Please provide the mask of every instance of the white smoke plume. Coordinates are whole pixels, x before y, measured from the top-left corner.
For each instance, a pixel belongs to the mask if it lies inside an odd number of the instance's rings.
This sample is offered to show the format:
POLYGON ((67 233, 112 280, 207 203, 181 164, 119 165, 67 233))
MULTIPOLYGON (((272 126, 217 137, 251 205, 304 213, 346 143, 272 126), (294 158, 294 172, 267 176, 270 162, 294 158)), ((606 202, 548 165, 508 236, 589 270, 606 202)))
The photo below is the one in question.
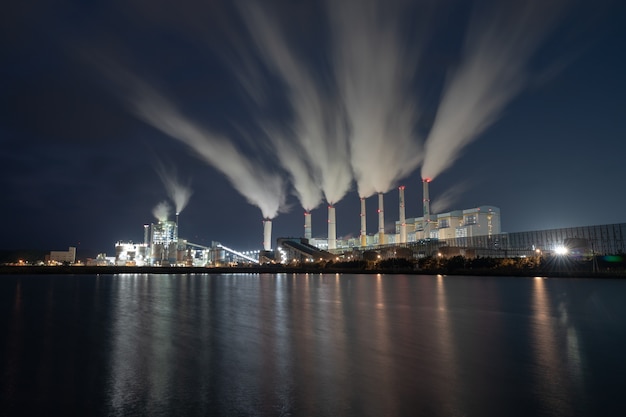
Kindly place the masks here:
POLYGON ((137 93, 131 100, 134 104, 136 113, 145 121, 162 132, 185 144, 197 153, 199 157, 224 174, 231 183, 248 202, 260 208, 264 218, 274 218, 285 204, 285 184, 278 174, 268 171, 259 163, 255 163, 241 152, 226 138, 208 131, 194 123, 181 114, 172 104, 149 87, 143 85, 136 89, 137 93))
POLYGON ((437 194, 436 198, 432 199, 430 203, 430 212, 433 214, 442 213, 451 208, 455 202, 457 202, 460 197, 470 186, 468 181, 463 181, 458 183, 457 183, 442 193, 441 194, 437 194))
POLYGON ((422 153, 414 132, 418 110, 413 98, 415 94, 410 91, 411 81, 416 68, 418 52, 406 49, 406 41, 402 39, 400 19, 404 10, 401 1, 355 0, 327 0, 332 33, 334 70, 347 113, 351 130, 350 135, 350 159, 360 197, 365 197, 390 190, 398 180, 410 174, 422 162, 422 153))
POLYGON ((475 10, 469 26, 460 66, 450 74, 446 83, 435 120, 425 145, 425 157, 421 172, 423 178, 434 178, 455 162, 464 147, 472 141, 496 120, 504 108, 525 86, 528 81, 527 63, 548 31, 553 25, 562 8, 563 1, 528 0, 530 1, 498 2, 491 11, 475 10))
POLYGON ((320 186, 315 181, 311 166, 306 160, 302 159, 302 151, 298 148, 298 144, 281 131, 268 125, 262 126, 262 128, 272 144, 276 154, 282 166, 288 173, 296 195, 302 206, 305 210, 310 211, 317 207, 322 202, 322 192, 320 186))
POLYGON ((157 160, 157 172, 166 189, 166 191, 169 197, 174 203, 176 213, 181 213, 188 203, 193 192, 190 186, 190 181, 185 185, 180 182, 178 176, 176 169, 173 168, 167 169, 163 163, 157 160))
MULTIPOLYGON (((281 162, 294 178, 299 178, 296 172, 294 177, 293 156, 299 156, 300 163, 309 166, 315 182, 322 191, 327 201, 332 204, 338 202, 349 190, 352 180, 352 174, 348 165, 348 143, 343 121, 340 115, 340 105, 316 83, 308 68, 299 61, 278 28, 279 24, 272 17, 256 4, 249 2, 240 2, 240 10, 251 33, 259 54, 265 65, 284 81, 288 90, 287 94, 294 113, 293 128, 293 138, 285 140, 295 140, 297 145, 289 145, 291 150, 283 151, 278 155, 281 162)), ((298 189, 299 184, 293 183, 299 195, 306 195, 311 189, 309 182, 304 188, 298 189)), ((277 149, 283 146, 280 138, 272 137, 273 144, 277 149)), ((253 88, 249 95, 256 96, 258 92, 253 88)), ((316 196, 307 196, 307 200, 314 200, 316 196)), ((255 73, 249 68, 247 73, 255 73)))
POLYGON ((167 201, 164 201, 159 203, 154 207, 152 212, 154 216, 158 221, 163 222, 167 221, 170 213, 171 212, 171 208, 167 201))

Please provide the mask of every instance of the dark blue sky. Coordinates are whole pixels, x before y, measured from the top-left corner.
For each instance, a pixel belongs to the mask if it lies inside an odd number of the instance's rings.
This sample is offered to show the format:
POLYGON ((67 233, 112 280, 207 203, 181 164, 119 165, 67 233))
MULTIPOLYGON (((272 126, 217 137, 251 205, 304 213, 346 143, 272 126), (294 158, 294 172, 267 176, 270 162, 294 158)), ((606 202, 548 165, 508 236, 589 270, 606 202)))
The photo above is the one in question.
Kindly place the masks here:
MULTIPOLYGON (((1 75, 0 158, 3 220, 0 249, 62 249, 73 244, 88 250, 112 253, 115 240, 142 240, 143 224, 155 221, 151 210, 169 195, 158 173, 159 161, 194 191, 180 218, 180 235, 202 245, 216 240, 242 250, 262 247, 262 206, 272 205, 271 193, 262 186, 275 178, 282 180, 285 199, 273 224, 273 237, 302 235, 303 209, 294 191, 293 179, 279 150, 291 149, 321 189, 319 195, 337 196, 337 236, 359 235, 359 194, 385 187, 386 220, 390 225, 397 219, 398 185, 406 185, 407 217, 421 216, 421 170, 426 159, 431 167, 445 160, 426 146, 458 149, 445 168, 425 168, 438 174, 431 184, 431 199, 446 211, 488 204, 501 207, 503 232, 626 222, 626 133, 626 8, 619 1, 561 1, 563 7, 532 9, 522 20, 518 6, 492 10, 496 2, 440 1, 386 2, 369 0, 363 10, 335 7, 321 1, 232 1, 178 2, 132 0, 92 2, 64 1, 9 5, 0 18, 1 75), (447 89, 472 55, 472 41, 491 36, 502 42, 489 43, 488 66, 455 94, 447 89), (489 85, 473 106, 461 107, 485 75, 489 85), (200 140, 189 142, 180 120, 202 132, 200 140), (483 123, 474 123, 496 98, 502 101, 483 123), (340 143, 360 146, 343 156, 340 143), (463 147, 449 142, 467 134, 463 147), (250 170, 231 169, 243 161, 250 170), (241 187, 259 195, 243 197, 241 187), (504 61, 503 72, 489 73, 504 61), (447 119, 442 110, 449 92, 447 119), (241 157, 234 157, 224 150, 236 150, 241 157), (302 150, 311 141, 319 146, 302 150), (455 116, 467 110, 466 119, 455 116)), ((326 236, 326 202, 313 209, 313 236, 326 236)), ((376 197, 368 198, 368 232, 376 232, 376 197)))

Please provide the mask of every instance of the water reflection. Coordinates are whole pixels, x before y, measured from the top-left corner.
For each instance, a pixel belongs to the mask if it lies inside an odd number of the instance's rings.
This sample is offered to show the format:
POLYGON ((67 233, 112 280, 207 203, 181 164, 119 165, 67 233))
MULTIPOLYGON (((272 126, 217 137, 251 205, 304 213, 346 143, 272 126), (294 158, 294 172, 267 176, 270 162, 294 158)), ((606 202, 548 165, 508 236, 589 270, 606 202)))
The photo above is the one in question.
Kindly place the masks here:
POLYGON ((6 370, 4 374, 5 383, 3 393, 3 397, 13 398, 18 394, 19 386, 18 378, 22 362, 22 355, 24 339, 24 323, 22 309, 22 297, 21 282, 19 279, 16 284, 9 318, 8 335, 6 347, 6 370))
POLYGON ((532 305, 533 316, 532 331, 535 366, 535 375, 538 398, 542 399, 546 410, 550 412, 558 410, 564 415, 573 415, 575 410, 573 408, 574 404, 570 396, 574 393, 581 393, 581 380, 580 365, 581 357, 576 330, 568 319, 568 308, 565 300, 560 300, 557 308, 553 310, 553 301, 545 279, 535 278, 533 282, 532 305))
POLYGON ((292 275, 202 275, 128 275, 93 277, 59 277, 34 280, 0 280, 2 335, 0 415, 9 415, 27 403, 30 414, 125 415, 425 415, 432 416, 469 415, 493 416, 564 415, 596 415, 605 407, 618 408, 626 333, 623 282, 537 280, 520 278, 326 274, 292 275))
POLYGON ((443 275, 436 275, 436 290, 435 295, 436 299, 435 316, 437 325, 436 330, 437 347, 440 352, 441 359, 438 363, 438 368, 445 377, 438 379, 442 383, 437 388, 436 393, 438 397, 438 401, 442 406, 447 415, 462 415, 463 408, 459 402, 460 400, 458 381, 457 356, 455 350, 456 345, 453 336, 453 331, 451 325, 450 311, 448 307, 445 285, 445 281, 443 275))

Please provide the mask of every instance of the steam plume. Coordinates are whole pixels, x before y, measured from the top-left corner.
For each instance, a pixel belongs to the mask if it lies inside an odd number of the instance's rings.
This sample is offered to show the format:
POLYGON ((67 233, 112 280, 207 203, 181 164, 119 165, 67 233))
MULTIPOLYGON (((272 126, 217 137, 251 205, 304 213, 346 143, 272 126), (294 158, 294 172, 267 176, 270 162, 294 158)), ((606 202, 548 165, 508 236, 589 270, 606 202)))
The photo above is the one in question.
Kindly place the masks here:
POLYGON ((555 20, 563 2, 557 0, 551 1, 501 2, 489 13, 476 9, 469 26, 461 63, 458 69, 450 74, 443 92, 437 115, 425 146, 425 159, 422 168, 422 177, 433 179, 452 164, 458 157, 462 149, 495 121, 503 109, 524 87, 528 80, 526 65, 542 39, 555 20))
MULTIPOLYGON (((316 82, 307 68, 299 62, 278 29, 278 24, 264 10, 252 3, 240 3, 240 9, 254 40, 260 56, 266 66, 284 81, 288 89, 288 97, 294 113, 293 132, 297 147, 278 155, 282 164, 296 179, 298 174, 294 175, 293 163, 294 150, 298 151, 301 163, 310 166, 314 181, 322 191, 327 201, 332 204, 340 200, 348 192, 352 179, 350 169, 345 162, 348 158, 348 148, 347 137, 336 100, 316 82)), ((294 186, 301 196, 311 190, 309 186, 302 188, 294 180, 294 186)), ((273 136, 275 148, 281 147, 273 136)))
POLYGON ((263 125, 263 129, 269 140, 273 145, 276 154, 282 166, 288 173, 298 199, 305 210, 310 211, 315 208, 321 203, 322 197, 322 193, 319 185, 315 182, 310 164, 301 158, 302 153, 298 148, 297 144, 292 141, 282 132, 278 129, 263 125))
POLYGON ((327 0, 334 48, 333 53, 335 75, 344 101, 350 125, 350 159, 360 197, 365 197, 391 189, 396 181, 410 174, 421 162, 421 149, 415 139, 413 130, 416 122, 417 108, 409 92, 417 61, 417 53, 408 50, 400 32, 403 9, 398 1, 381 2, 376 0, 349 0, 341 1, 327 0))
POLYGON ((265 218, 275 218, 285 201, 284 184, 279 175, 265 170, 261 164, 255 164, 224 137, 207 131, 186 118, 169 102, 153 90, 145 85, 138 89, 133 101, 136 113, 149 124, 190 147, 205 161, 224 174, 237 190, 246 198, 248 202, 260 208, 265 218))
POLYGON ((176 213, 181 213, 186 206, 193 192, 190 187, 190 182, 186 185, 181 184, 178 178, 177 171, 173 168, 168 170, 161 161, 157 161, 157 172, 166 189, 168 196, 174 203, 176 213))
POLYGON ((456 184, 449 188, 441 194, 437 193, 437 198, 431 201, 431 213, 442 213, 449 209, 458 199, 462 193, 466 191, 469 187, 469 183, 465 181, 456 184))
POLYGON ((158 221, 163 222, 167 221, 169 215, 171 211, 170 205, 165 201, 159 203, 154 207, 152 212, 154 216, 158 221))

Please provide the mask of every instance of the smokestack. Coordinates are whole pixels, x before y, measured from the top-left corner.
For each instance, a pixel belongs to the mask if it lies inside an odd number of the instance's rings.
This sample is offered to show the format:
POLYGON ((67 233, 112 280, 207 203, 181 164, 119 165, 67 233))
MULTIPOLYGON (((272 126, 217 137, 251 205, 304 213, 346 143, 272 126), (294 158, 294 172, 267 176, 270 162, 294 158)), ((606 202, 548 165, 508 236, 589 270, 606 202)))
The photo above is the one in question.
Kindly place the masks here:
POLYGON ((178 241, 179 222, 179 212, 176 212, 176 222, 175 233, 174 240, 177 241, 178 241))
POLYGON ((423 209, 424 231, 424 238, 430 238, 431 221, 430 214, 429 186, 428 185, 431 180, 430 178, 424 178, 423 181, 423 209))
POLYGON ((407 238, 406 231, 405 205, 405 193, 404 195, 405 186, 399 186, 399 220, 400 224, 399 243, 406 243, 407 238))
POLYGON ((379 225, 378 231, 379 239, 379 244, 381 245, 385 244, 384 225, 384 209, 383 194, 381 191, 379 194, 378 192, 379 207, 378 211, 379 225))
POLYGON ((361 246, 363 247, 367 246, 366 225, 366 202, 364 197, 360 198, 361 204, 361 215, 360 213, 361 221, 361 225, 360 236, 361 246))
POLYGON ((336 225, 335 210, 334 206, 330 205, 328 207, 328 249, 336 249, 336 225))
POLYGON ((304 237, 309 240, 312 238, 311 214, 309 211, 305 211, 304 216, 305 220, 304 231, 304 237))
POLYGON ((271 238, 272 230, 272 220, 268 218, 267 218, 263 221, 264 229, 264 233, 263 246, 265 251, 271 251, 272 241, 271 243, 272 236, 271 238))
POLYGON ((151 227, 147 224, 145 224, 144 227, 144 245, 149 245, 149 227, 151 227))

